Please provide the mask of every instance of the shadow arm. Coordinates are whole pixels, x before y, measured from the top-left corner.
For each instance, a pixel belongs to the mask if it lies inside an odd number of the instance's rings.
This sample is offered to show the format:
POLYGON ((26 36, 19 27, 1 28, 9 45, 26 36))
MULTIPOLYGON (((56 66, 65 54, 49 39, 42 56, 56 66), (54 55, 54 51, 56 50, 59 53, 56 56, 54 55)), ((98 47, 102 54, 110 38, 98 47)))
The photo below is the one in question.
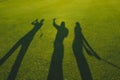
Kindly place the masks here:
POLYGON ((88 55, 93 56, 93 52, 92 54, 90 50, 87 49, 89 48, 85 47, 87 46, 83 44, 83 46, 85 50, 88 54, 88 55))
POLYGON ((84 47, 85 45, 92 51, 90 52, 95 52, 89 44, 83 35, 82 33, 82 38, 84 42, 84 47))
POLYGON ((87 41, 83 35, 82 34, 82 38, 84 42, 84 47, 86 51, 89 55, 93 55, 94 56, 98 59, 101 59, 97 54, 92 48, 87 41), (88 48, 87 49, 87 47, 88 47, 88 48))
POLYGON ((60 26, 56 24, 55 19, 53 19, 53 25, 57 30, 59 27, 60 26))

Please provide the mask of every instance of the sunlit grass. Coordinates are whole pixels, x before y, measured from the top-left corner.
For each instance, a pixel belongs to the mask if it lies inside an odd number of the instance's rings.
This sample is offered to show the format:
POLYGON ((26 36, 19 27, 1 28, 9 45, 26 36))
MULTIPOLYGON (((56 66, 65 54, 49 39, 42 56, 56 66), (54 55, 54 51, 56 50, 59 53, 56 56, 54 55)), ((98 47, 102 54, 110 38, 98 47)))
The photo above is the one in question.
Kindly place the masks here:
MULTIPOLYGON (((107 1, 101 0, 67 0, 52 0, 54 1, 48 0, 28 0, 30 1, 22 0, 5 0, 0 2, 0 59, 11 49, 13 45, 27 33, 31 30, 33 26, 32 27, 31 22, 38 18, 39 20, 43 18, 45 19, 44 25, 42 27, 36 34, 28 49, 20 67, 16 80, 46 80, 49 70, 50 63, 53 51, 53 45, 56 34, 56 29, 53 27, 52 22, 52 18, 56 18, 58 24, 62 23, 60 22, 64 20, 69 31, 69 34, 67 38, 65 38, 64 43, 64 50, 65 48, 64 55, 63 65, 64 79, 67 80, 79 80, 81 79, 72 49, 72 44, 74 37, 74 32, 75 22, 79 21, 81 24, 82 30, 84 35, 89 43, 97 53, 99 55, 103 58, 109 61, 118 66, 120 66, 120 60, 119 62, 120 54, 119 56, 120 50, 119 51, 120 31, 119 29, 120 25, 120 8, 119 10, 120 4, 119 6, 120 1, 116 0, 105 0, 107 1), (42 34, 44 35, 40 38, 41 33, 42 34)), ((120 70, 108 64, 89 56, 84 52, 86 59, 88 62, 94 80, 119 80, 120 78, 120 70)), ((6 80, 13 64, 19 51, 20 47, 9 57, 9 59, 1 66, 0 67, 0 80, 6 80)))

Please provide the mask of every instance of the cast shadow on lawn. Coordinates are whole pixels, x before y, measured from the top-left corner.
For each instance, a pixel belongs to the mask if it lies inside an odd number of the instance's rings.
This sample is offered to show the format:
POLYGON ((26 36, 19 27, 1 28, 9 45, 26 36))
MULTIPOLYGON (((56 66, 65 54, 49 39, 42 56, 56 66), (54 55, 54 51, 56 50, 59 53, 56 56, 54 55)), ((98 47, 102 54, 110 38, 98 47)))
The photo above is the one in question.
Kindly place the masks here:
POLYGON ((15 80, 16 77, 21 64, 26 52, 27 52, 27 50, 36 33, 42 26, 43 24, 44 19, 42 19, 39 23, 37 18, 33 23, 32 21, 32 25, 34 25, 34 28, 23 37, 13 46, 5 56, 1 59, 0 60, 0 65, 2 65, 14 52, 17 48, 21 47, 21 48, 13 65, 9 75, 7 79, 8 80, 15 80))
POLYGON ((52 57, 49 71, 47 80, 64 80, 63 76, 63 72, 62 65, 64 54, 64 47, 63 42, 65 38, 65 36, 66 38, 68 34, 68 30, 65 26, 65 22, 61 22, 61 25, 57 25, 55 22, 55 18, 53 21, 53 26, 56 28, 57 32, 56 37, 54 43, 54 49, 52 57))
POLYGON ((81 76, 82 80, 93 80, 91 72, 89 66, 85 57, 83 53, 83 47, 85 49, 88 54, 88 55, 93 56, 94 56, 98 59, 100 59, 100 58, 94 51, 91 46, 90 46, 82 33, 82 30, 80 26, 80 23, 76 22, 76 25, 74 31, 75 36, 74 39, 72 47, 73 49, 74 55, 76 59, 77 65, 79 69, 81 76))
POLYGON ((79 71, 81 75, 82 80, 93 80, 93 79, 89 66, 85 57, 83 53, 83 48, 84 48, 88 55, 93 56, 97 59, 103 61, 105 63, 109 64, 109 65, 118 69, 120 69, 120 67, 119 67, 116 65, 102 58, 98 55, 96 53, 89 44, 82 33, 82 28, 81 30, 80 24, 81 23, 77 22, 74 30, 75 36, 73 43, 73 46, 72 46, 75 58, 76 58, 77 65, 79 69, 79 71))

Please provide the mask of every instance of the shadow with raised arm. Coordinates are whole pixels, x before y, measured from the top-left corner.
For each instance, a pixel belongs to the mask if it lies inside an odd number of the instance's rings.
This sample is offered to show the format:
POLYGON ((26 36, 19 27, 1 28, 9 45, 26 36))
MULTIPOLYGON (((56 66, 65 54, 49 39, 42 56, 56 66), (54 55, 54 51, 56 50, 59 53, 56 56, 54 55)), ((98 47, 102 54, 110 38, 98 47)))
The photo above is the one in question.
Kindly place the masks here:
POLYGON ((52 57, 49 71, 47 80, 64 80, 63 76, 63 72, 62 65, 64 54, 64 47, 63 42, 65 38, 65 36, 66 38, 68 34, 68 30, 65 26, 65 22, 61 22, 61 25, 57 25, 55 22, 55 19, 53 19, 53 26, 56 28, 57 32, 56 37, 54 43, 54 49, 52 57))
POLYGON ((39 22, 37 18, 33 23, 32 21, 32 25, 34 25, 33 29, 30 31, 24 36, 10 49, 8 53, 4 56, 2 57, 4 58, 0 59, 0 65, 2 65, 14 52, 17 48, 21 47, 21 48, 13 65, 9 75, 7 79, 8 80, 15 80, 16 77, 21 64, 26 52, 27 52, 27 50, 36 33, 41 27, 43 24, 44 19, 43 19, 39 22))

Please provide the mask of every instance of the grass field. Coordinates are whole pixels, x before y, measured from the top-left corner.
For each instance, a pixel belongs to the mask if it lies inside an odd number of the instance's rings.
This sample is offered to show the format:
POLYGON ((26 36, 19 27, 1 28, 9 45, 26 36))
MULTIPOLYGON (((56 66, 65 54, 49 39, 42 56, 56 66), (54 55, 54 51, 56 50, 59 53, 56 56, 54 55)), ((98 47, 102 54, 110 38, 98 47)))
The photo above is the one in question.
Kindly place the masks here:
POLYGON ((99 60, 97 59, 93 56, 89 56, 84 49, 83 53, 85 57, 84 57, 89 66, 87 66, 90 70, 93 80, 120 80, 120 1, 118 0, 52 0, 54 1, 48 0, 28 0, 30 1, 24 0, 0 0, 0 80, 13 80, 8 78, 8 76, 12 75, 13 76, 14 74, 15 80, 47 80, 51 62, 54 49, 54 43, 57 31, 53 26, 53 18, 56 18, 56 23, 59 24, 63 21, 65 21, 66 27, 69 31, 68 35, 64 40, 64 56, 63 60, 62 65, 63 76, 64 80, 84 80, 78 68, 77 64, 72 47, 73 42, 74 38, 74 32, 75 24, 76 22, 80 22, 82 28, 82 32, 89 44, 103 60, 99 60), (21 56, 18 54, 23 47, 26 43, 23 43, 17 47, 16 47, 15 51, 8 55, 10 57, 6 57, 2 62, 3 55, 4 57, 20 39, 21 40, 28 32, 32 30, 34 26, 30 23, 36 19, 40 19, 39 20, 43 19, 45 20, 42 27, 36 33, 30 44, 28 47, 27 51, 24 53, 24 57, 20 58, 21 56), (21 63, 19 66, 12 66, 18 64, 21 63), (16 71, 16 67, 18 68, 18 71, 16 71), (14 62, 17 60, 16 64, 14 62), (18 60, 21 59, 21 61, 18 60))

